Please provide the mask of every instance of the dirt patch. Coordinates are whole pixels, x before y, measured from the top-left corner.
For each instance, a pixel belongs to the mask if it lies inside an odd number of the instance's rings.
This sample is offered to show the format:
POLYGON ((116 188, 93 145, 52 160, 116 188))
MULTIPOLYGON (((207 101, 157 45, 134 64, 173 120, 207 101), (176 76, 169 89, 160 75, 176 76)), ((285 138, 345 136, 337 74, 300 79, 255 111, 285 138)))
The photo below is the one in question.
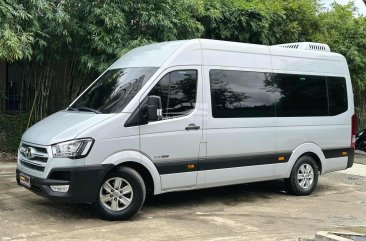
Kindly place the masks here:
POLYGON ((17 161, 16 156, 16 154, 14 153, 4 152, 0 152, 0 162, 15 162, 17 161))

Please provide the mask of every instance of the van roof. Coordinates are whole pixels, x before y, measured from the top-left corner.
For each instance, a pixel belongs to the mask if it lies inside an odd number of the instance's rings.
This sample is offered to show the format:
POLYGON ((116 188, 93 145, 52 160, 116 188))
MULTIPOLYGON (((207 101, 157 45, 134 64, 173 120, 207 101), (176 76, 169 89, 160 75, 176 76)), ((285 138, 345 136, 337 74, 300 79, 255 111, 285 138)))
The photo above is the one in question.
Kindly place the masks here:
POLYGON ((284 65, 303 60, 317 62, 311 69, 304 69, 304 71, 317 72, 325 72, 341 71, 338 68, 345 65, 345 60, 343 56, 339 54, 325 51, 305 50, 301 49, 287 48, 280 46, 271 46, 225 41, 205 39, 193 39, 187 40, 171 41, 152 44, 133 49, 116 61, 109 69, 132 67, 165 67, 181 65, 202 65, 231 66, 247 68, 260 68, 265 69, 288 68, 284 65), (336 68, 325 68, 321 69, 324 61, 337 65, 336 68), (277 61, 282 62, 276 67, 277 61), (273 66, 269 57, 272 57, 273 66))

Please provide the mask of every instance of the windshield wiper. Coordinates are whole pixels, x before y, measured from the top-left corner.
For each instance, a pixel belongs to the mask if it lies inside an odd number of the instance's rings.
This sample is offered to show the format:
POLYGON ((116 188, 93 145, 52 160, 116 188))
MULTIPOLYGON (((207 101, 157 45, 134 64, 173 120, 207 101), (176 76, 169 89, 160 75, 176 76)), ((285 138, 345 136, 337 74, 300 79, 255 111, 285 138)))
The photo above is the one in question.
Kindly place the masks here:
POLYGON ((77 109, 72 107, 68 107, 67 110, 73 111, 77 111, 77 109))
MULTIPOLYGON (((97 114, 101 114, 101 112, 97 110, 87 107, 79 107, 77 108, 76 109, 76 110, 81 111, 86 111, 93 112, 97 114)), ((75 109, 74 107, 73 109, 75 109)))
POLYGON ((97 110, 87 107, 80 107, 76 108, 72 107, 68 107, 67 110, 72 111, 84 111, 93 112, 99 114, 101 114, 101 112, 97 110))

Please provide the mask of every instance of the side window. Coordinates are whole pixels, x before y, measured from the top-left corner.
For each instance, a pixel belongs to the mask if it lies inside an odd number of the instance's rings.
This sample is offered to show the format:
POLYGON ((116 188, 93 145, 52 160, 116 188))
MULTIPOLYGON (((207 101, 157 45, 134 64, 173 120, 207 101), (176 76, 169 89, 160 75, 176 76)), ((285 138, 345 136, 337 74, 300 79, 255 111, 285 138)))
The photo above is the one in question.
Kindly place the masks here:
POLYGON ((197 70, 179 70, 168 73, 164 76, 154 87, 150 92, 149 95, 155 95, 160 97, 162 104, 162 110, 163 120, 165 119, 176 118, 182 116, 187 115, 194 110, 196 103, 197 81, 197 70))
POLYGON ((346 82, 345 78, 341 77, 327 77, 328 88, 329 98, 329 115, 332 115, 331 116, 340 114, 348 110, 347 91, 346 82))
POLYGON ((277 93, 276 96, 276 116, 281 117, 289 117, 312 116, 328 116, 327 86, 326 83, 326 77, 322 76, 309 76, 286 74, 275 74, 275 85, 277 93))
POLYGON ((215 69, 209 71, 211 92, 212 114, 214 118, 229 118, 252 117, 274 117, 274 92, 271 74, 258 72, 250 72, 227 70, 213 70, 215 69))

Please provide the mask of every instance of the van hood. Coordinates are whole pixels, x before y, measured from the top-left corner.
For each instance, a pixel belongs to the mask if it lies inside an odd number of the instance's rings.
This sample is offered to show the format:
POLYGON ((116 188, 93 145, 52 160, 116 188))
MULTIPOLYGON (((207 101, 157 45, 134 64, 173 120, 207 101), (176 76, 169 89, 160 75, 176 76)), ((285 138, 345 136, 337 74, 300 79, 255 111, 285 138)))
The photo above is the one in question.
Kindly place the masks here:
POLYGON ((75 138, 84 131, 101 122, 117 114, 97 114, 90 112, 75 112, 63 110, 53 114, 37 123, 28 129, 22 136, 22 140, 28 142, 41 145, 49 145, 60 142, 73 139, 75 138))

